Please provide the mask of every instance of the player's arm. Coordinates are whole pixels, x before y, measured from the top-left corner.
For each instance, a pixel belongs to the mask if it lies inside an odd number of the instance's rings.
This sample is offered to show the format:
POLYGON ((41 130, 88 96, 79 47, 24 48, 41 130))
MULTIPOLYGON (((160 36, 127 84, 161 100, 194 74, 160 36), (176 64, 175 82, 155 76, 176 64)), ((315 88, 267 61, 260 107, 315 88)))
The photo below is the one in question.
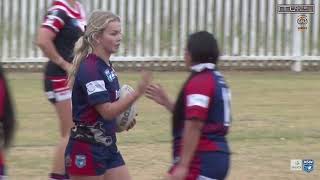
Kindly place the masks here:
POLYGON ((38 31, 38 33, 36 43, 40 48, 46 57, 47 57, 53 62, 59 66, 63 69, 67 71, 71 66, 71 64, 69 63, 60 56, 53 42, 56 36, 56 33, 49 29, 45 27, 40 27, 38 31))
POLYGON ((95 105, 95 108, 104 119, 112 119, 116 117, 126 110, 133 103, 140 97, 143 95, 152 78, 152 76, 150 72, 144 72, 144 70, 141 74, 141 79, 138 85, 136 90, 132 93, 126 96, 126 98, 118 99, 120 100, 111 103, 109 102, 104 103, 95 105))
POLYGON ((181 160, 179 164, 181 166, 188 168, 193 157, 196 149, 198 145, 201 134, 201 130, 205 122, 195 119, 191 120, 186 120, 185 122, 185 126, 183 134, 182 143, 181 160))
POLYGON ((162 85, 157 84, 157 85, 152 84, 150 85, 149 85, 146 91, 146 97, 165 107, 166 109, 172 113, 174 109, 174 102, 170 99, 165 91, 161 86, 162 85))
POLYGON ((36 42, 37 44, 41 49, 46 57, 66 71, 67 71, 71 68, 71 64, 69 63, 60 56, 54 44, 54 39, 55 41, 56 36, 64 26, 66 21, 68 21, 68 17, 64 10, 52 10, 48 12, 43 21, 40 28, 39 28, 37 37, 36 42))
POLYGON ((138 92, 136 91, 131 94, 127 95, 126 98, 119 99, 119 100, 112 103, 108 102, 101 104, 99 104, 95 105, 95 108, 104 119, 107 119, 112 120, 123 112, 142 95, 141 92, 138 92))
POLYGON ((207 78, 202 76, 202 77, 198 76, 190 80, 190 81, 185 88, 185 96, 186 102, 185 107, 185 117, 186 119, 184 123, 184 130, 182 140, 182 145, 181 158, 180 165, 184 167, 189 167, 190 162, 193 157, 199 142, 203 127, 208 117, 208 112, 210 101, 210 97, 212 97, 214 91, 212 86, 204 86, 207 82, 207 78))

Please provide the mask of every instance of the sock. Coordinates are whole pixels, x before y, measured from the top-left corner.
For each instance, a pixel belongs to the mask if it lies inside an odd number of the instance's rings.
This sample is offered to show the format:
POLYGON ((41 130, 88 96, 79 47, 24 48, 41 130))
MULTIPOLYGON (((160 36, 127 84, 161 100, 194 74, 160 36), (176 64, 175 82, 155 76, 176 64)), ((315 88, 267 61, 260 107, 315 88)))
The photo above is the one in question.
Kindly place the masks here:
POLYGON ((49 176, 49 180, 68 180, 69 178, 68 176, 66 179, 66 175, 63 175, 55 173, 50 173, 49 176))

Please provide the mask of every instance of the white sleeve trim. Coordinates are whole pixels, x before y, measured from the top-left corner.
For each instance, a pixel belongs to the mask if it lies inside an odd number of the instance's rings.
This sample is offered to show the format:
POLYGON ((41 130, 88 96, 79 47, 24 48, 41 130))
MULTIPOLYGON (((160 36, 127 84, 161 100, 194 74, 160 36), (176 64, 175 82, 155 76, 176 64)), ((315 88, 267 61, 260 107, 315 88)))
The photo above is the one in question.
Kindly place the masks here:
POLYGON ((56 19, 61 22, 62 26, 63 25, 65 24, 63 20, 59 17, 52 15, 48 15, 47 18, 50 19, 56 19))
POLYGON ((195 106, 199 106, 204 108, 208 108, 209 104, 209 100, 210 98, 208 96, 200 94, 191 94, 187 96, 187 107, 195 106))
POLYGON ((55 26, 50 23, 44 22, 46 23, 42 23, 42 25, 51 27, 52 28, 53 28, 55 32, 59 32, 59 29, 55 27, 55 26))

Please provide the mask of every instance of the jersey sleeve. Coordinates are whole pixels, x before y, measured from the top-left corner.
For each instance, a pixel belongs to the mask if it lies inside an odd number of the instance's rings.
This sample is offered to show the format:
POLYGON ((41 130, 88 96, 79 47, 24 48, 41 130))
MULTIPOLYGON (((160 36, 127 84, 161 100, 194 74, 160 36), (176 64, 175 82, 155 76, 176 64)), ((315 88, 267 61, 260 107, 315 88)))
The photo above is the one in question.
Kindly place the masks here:
POLYGON ((185 90, 184 96, 185 94, 185 116, 187 120, 191 120, 195 119, 203 121, 207 120, 208 116, 209 106, 213 95, 214 89, 213 83, 209 83, 210 81, 208 76, 199 76, 191 79, 185 87, 184 92, 185 90))
POLYGON ((43 22, 41 26, 49 29, 56 33, 60 32, 60 30, 64 27, 65 23, 66 22, 68 17, 66 13, 62 10, 58 9, 53 9, 55 10, 49 10, 49 11, 45 17, 43 22))
POLYGON ((84 67, 79 69, 78 79, 81 87, 87 95, 87 99, 89 104, 92 105, 102 104, 111 101, 110 96, 110 92, 107 90, 104 78, 103 73, 97 66, 93 69, 88 69, 88 67, 84 67))

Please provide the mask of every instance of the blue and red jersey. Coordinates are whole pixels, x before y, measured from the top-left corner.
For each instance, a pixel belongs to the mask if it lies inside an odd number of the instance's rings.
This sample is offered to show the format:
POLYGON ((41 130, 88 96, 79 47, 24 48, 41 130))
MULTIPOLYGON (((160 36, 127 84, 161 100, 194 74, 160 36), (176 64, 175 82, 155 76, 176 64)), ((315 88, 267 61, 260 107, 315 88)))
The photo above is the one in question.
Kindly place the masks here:
MULTIPOLYGON (((53 32, 57 34, 54 40, 54 44, 57 50, 61 57, 62 57, 67 61, 71 62, 73 59, 73 51, 75 43, 84 32, 84 27, 86 23, 85 18, 85 13, 84 9, 80 3, 76 1, 76 7, 72 7, 64 0, 54 0, 52 6, 49 8, 47 13, 42 24, 42 27, 50 29, 53 32)), ((50 61, 49 61, 47 65, 46 72, 45 72, 47 76, 65 76, 66 72, 57 65, 50 61)))
POLYGON ((102 128, 106 135, 114 135, 116 131, 116 124, 115 119, 110 119, 106 120, 95 110, 95 105, 104 103, 109 102, 111 103, 118 100, 120 91, 119 85, 118 78, 113 68, 100 58, 93 54, 89 54, 83 62, 81 62, 79 69, 75 77, 75 80, 72 92, 72 106, 73 119, 76 124, 82 124, 88 126, 92 126, 100 122, 102 122, 98 124, 102 124, 102 128))
POLYGON ((185 120, 198 120, 204 123, 202 130, 200 139, 197 147, 196 152, 200 152, 217 151, 229 153, 229 147, 225 136, 227 135, 231 120, 230 105, 231 95, 228 86, 220 72, 214 69, 215 65, 210 63, 202 63, 192 67, 192 74, 186 82, 181 92, 177 101, 173 117, 173 133, 174 141, 173 139, 174 157, 179 156, 181 150, 182 136, 185 120))

